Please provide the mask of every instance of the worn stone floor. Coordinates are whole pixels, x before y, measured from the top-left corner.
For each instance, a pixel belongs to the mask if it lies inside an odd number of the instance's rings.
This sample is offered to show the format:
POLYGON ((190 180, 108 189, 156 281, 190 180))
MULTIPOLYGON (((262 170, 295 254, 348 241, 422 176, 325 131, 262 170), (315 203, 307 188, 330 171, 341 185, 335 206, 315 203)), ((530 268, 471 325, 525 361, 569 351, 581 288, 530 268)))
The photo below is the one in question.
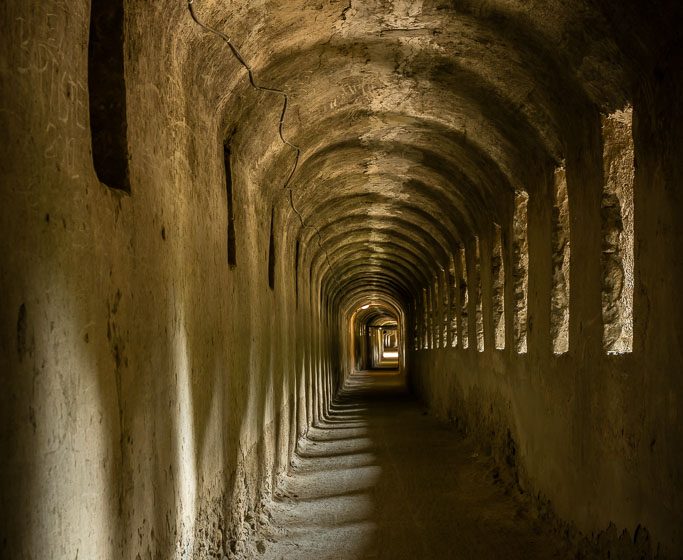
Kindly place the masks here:
POLYGON ((292 473, 282 481, 275 500, 269 506, 270 521, 264 528, 256 544, 261 557, 268 559, 352 559, 371 558, 396 559, 543 559, 568 557, 563 548, 530 513, 525 501, 518 492, 500 482, 491 459, 480 455, 472 443, 432 417, 404 390, 395 372, 360 372, 352 376, 336 400, 330 417, 311 429, 301 448, 292 473))

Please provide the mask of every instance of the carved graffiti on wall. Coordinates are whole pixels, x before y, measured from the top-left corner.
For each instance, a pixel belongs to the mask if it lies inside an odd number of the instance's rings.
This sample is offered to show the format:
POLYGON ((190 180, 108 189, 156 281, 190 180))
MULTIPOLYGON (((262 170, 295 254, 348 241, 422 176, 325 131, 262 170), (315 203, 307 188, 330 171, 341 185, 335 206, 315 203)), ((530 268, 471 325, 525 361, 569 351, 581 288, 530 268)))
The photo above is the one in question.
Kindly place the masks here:
POLYGON ((31 17, 15 17, 15 26, 17 54, 15 61, 15 71, 30 81, 32 90, 38 89, 41 93, 32 95, 30 101, 37 104, 33 113, 44 117, 43 138, 43 156, 56 164, 58 169, 69 174, 71 178, 78 178, 78 162, 85 159, 80 152, 87 149, 87 130, 88 94, 85 84, 87 67, 87 37, 75 43, 83 48, 80 53, 65 50, 65 35, 78 19, 63 2, 45 2, 38 13, 31 17))

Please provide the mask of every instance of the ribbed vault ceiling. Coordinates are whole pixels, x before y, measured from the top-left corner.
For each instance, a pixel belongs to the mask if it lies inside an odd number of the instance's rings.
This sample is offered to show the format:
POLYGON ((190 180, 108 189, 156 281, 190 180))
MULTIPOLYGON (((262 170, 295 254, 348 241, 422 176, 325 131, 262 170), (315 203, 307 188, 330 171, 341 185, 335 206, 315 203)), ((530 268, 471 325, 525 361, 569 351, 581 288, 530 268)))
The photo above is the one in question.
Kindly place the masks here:
POLYGON ((231 147, 251 183, 279 198, 290 240, 300 239, 302 264, 334 304, 346 309, 365 298, 383 296, 405 304, 445 268, 455 247, 494 222, 505 223, 514 191, 534 189, 533 162, 561 162, 565 139, 576 125, 576 115, 619 107, 627 102, 634 56, 644 53, 624 52, 629 43, 629 19, 634 22, 639 14, 618 2, 567 0, 309 1, 241 2, 222 0, 195 0, 194 8, 204 21, 229 35, 252 66, 259 83, 288 91, 291 101, 283 128, 287 139, 302 148, 301 160, 291 181, 292 201, 304 221, 305 228, 289 205, 289 192, 281 190, 293 161, 294 153, 277 135, 281 97, 251 89, 244 71, 221 40, 199 29, 185 16, 182 38, 189 89, 202 88, 202 101, 217 115, 217 135, 231 136, 231 147))

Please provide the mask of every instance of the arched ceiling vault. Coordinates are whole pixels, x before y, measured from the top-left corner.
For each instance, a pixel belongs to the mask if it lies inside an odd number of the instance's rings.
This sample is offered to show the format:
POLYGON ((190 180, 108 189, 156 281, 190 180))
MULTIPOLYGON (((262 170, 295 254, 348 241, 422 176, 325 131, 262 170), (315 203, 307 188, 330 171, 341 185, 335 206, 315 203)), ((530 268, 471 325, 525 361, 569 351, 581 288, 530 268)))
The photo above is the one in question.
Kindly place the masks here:
POLYGON ((434 275, 429 273, 434 261, 427 252, 422 252, 416 247, 409 244, 397 243, 396 239, 403 241, 401 233, 390 233, 380 236, 373 230, 368 229, 368 233, 373 235, 372 240, 356 240, 346 243, 342 242, 346 235, 340 233, 339 240, 334 251, 329 251, 329 263, 321 250, 317 256, 324 255, 318 261, 313 264, 315 270, 319 269, 317 265, 323 268, 322 276, 323 283, 330 274, 330 266, 336 271, 335 265, 341 260, 357 259, 356 255, 361 252, 368 251, 374 254, 391 256, 396 258, 398 262, 403 263, 403 267, 410 270, 411 276, 417 280, 426 280, 434 275))
POLYGON ((356 318, 359 323, 368 324, 377 319, 389 317, 396 319, 391 309, 387 305, 382 302, 372 302, 367 309, 360 309, 357 311, 356 318))
POLYGON ((381 324, 397 324, 401 321, 402 315, 400 308, 394 298, 386 298, 376 295, 355 300, 349 305, 345 306, 343 313, 351 319, 355 327, 359 325, 374 326, 381 324), (358 307, 362 303, 364 307, 358 307))
POLYGON ((374 304, 382 306, 389 309, 399 320, 403 319, 404 313, 401 300, 397 298, 391 293, 381 288, 377 289, 362 286, 352 288, 346 292, 341 300, 338 303, 342 318, 347 318, 354 314, 362 305, 369 304, 374 304))
POLYGON ((374 298, 363 297, 359 299, 348 302, 341 311, 341 315, 350 327, 356 329, 361 325, 371 326, 392 324, 401 329, 402 323, 404 319, 404 314, 399 305, 395 300, 389 297, 385 298, 375 296, 374 298), (364 309, 358 307, 360 303, 370 306, 364 309))
POLYGON ((410 296, 415 294, 415 290, 411 290, 411 285, 414 280, 406 276, 406 273, 395 265, 391 267, 392 261, 386 257, 372 262, 354 261, 348 261, 343 263, 341 270, 334 269, 338 281, 333 281, 331 277, 325 286, 332 299, 343 293, 361 279, 369 285, 380 286, 393 290, 394 295, 410 296))
POLYGON ((331 268, 324 273, 321 282, 323 287, 333 293, 336 285, 343 286, 351 281, 358 271, 365 272, 371 266, 386 269, 386 275, 412 293, 416 292, 415 283, 421 280, 429 280, 411 263, 405 258, 394 254, 382 253, 367 249, 361 251, 357 251, 352 255, 339 255, 331 264, 331 268))
POLYGON ((368 215, 366 205, 374 202, 363 197, 358 200, 359 205, 349 209, 334 221, 324 225, 318 223, 322 240, 320 245, 308 244, 312 251, 312 264, 325 259, 318 259, 316 253, 321 249, 329 255, 337 244, 351 242, 358 240, 365 240, 369 243, 383 235, 391 235, 397 244, 412 245, 421 252, 431 255, 435 260, 435 265, 447 263, 449 251, 446 249, 457 246, 457 241, 443 225, 436 222, 424 210, 417 207, 401 208, 379 206, 386 212, 395 211, 394 215, 388 217, 368 215))
MULTIPOLYGON (((535 189, 533 162, 556 163, 563 159, 567 134, 587 109, 609 110, 625 105, 636 62, 622 52, 628 25, 612 23, 618 0, 423 0, 319 1, 303 0, 242 2, 217 0, 195 0, 195 8, 205 22, 229 34, 253 68, 258 82, 288 91, 290 103, 283 127, 286 138, 301 148, 301 158, 289 185, 294 210, 289 208, 290 192, 282 189, 294 160, 294 149, 282 143, 277 133, 282 97, 250 89, 244 71, 217 36, 201 32, 188 19, 175 47, 178 61, 191 70, 183 75, 193 92, 202 84, 200 105, 214 109, 218 136, 231 137, 231 148, 246 184, 266 200, 283 199, 286 240, 300 240, 302 269, 340 310, 370 293, 388 296, 403 306, 447 266, 452 251, 496 222, 504 225, 515 191, 535 189)), ((623 13, 635 20, 636 10, 623 13)))

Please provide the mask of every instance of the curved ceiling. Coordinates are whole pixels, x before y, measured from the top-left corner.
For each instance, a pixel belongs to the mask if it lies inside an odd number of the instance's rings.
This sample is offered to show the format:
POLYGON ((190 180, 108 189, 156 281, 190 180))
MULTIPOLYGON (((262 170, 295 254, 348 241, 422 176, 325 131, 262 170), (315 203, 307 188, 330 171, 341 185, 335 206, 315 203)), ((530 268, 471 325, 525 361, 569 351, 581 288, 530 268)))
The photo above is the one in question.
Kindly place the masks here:
MULTIPOLYGON (((624 10, 617 27, 612 16, 620 2, 577 0, 417 0, 244 2, 217 0, 196 0, 193 7, 204 21, 229 35, 253 68, 258 82, 287 91, 290 97, 283 130, 287 139, 301 148, 301 157, 289 186, 295 211, 285 211, 289 238, 301 241, 301 261, 329 299, 342 310, 365 298, 380 296, 406 305, 446 267, 453 250, 494 223, 505 224, 515 190, 534 190, 536 183, 530 162, 556 163, 562 160, 565 142, 581 113, 625 105, 636 60, 624 51, 627 18, 637 18, 636 10, 624 10)), ((294 149, 282 143, 277 133, 282 97, 251 89, 244 70, 219 38, 190 27, 182 34, 189 79, 205 85, 204 102, 217 110, 220 134, 231 135, 231 145, 252 183, 272 198, 290 194, 281 190, 294 161, 294 149)))

